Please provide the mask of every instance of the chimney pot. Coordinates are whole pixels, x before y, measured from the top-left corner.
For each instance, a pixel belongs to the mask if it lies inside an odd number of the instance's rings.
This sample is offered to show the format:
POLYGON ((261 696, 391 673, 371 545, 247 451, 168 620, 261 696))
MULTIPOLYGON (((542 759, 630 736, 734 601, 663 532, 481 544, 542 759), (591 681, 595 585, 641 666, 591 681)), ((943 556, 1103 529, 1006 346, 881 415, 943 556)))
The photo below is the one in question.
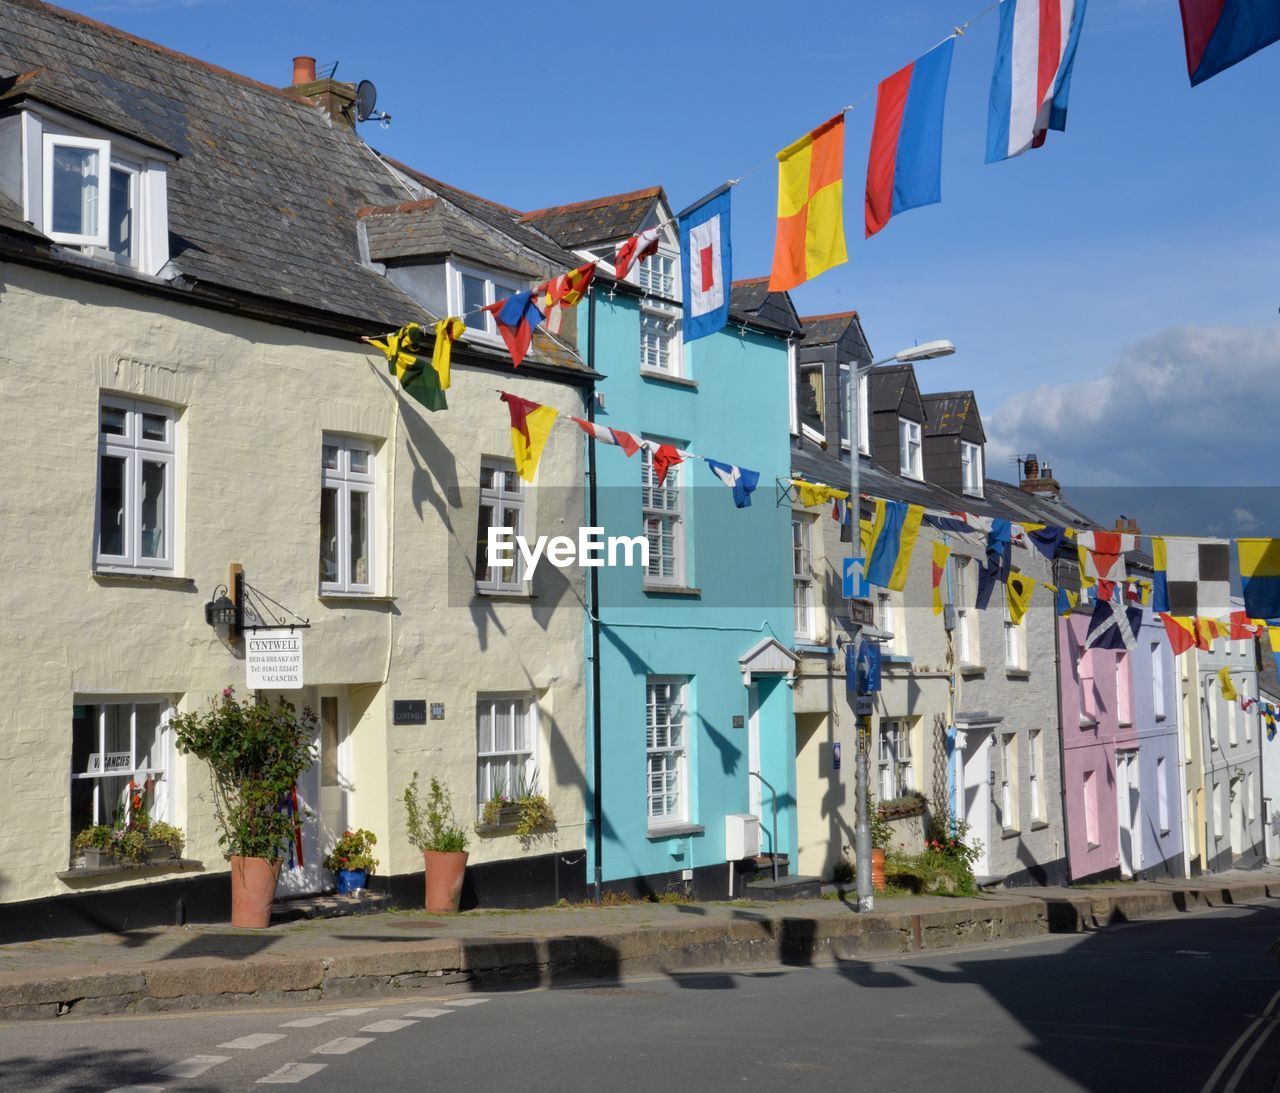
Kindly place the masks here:
POLYGON ((304 56, 295 56, 293 60, 293 69, 292 86, 316 82, 316 61, 314 57, 304 56))

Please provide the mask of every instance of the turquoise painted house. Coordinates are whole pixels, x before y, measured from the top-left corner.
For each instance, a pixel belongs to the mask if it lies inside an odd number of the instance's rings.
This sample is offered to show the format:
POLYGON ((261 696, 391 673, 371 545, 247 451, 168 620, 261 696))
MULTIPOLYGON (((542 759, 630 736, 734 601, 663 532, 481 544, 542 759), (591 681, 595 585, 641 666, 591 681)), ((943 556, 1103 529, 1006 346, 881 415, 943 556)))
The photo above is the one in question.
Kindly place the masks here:
POLYGON ((780 854, 780 875, 796 857, 793 575, 790 505, 779 503, 777 480, 789 476, 790 366, 801 327, 787 295, 768 293, 764 280, 734 283, 730 326, 686 345, 682 342, 678 236, 661 188, 526 214, 525 218, 565 247, 603 260, 592 305, 579 308, 579 323, 594 324, 593 361, 598 373, 596 423, 760 472, 750 507, 736 508, 733 495, 702 460, 691 458, 670 468, 662 484, 649 448, 628 458, 621 447, 596 444, 597 522, 608 535, 646 536, 648 565, 599 569, 597 636, 591 611, 586 618, 588 649, 599 639, 598 670, 588 657, 588 778, 591 795, 599 792, 601 822, 587 831, 587 880, 614 886, 644 893, 679 888, 720 898, 773 869, 771 855, 780 854), (617 280, 600 276, 612 269, 616 244, 652 226, 661 231, 658 252, 617 280), (591 728, 598 693, 599 782, 591 728))

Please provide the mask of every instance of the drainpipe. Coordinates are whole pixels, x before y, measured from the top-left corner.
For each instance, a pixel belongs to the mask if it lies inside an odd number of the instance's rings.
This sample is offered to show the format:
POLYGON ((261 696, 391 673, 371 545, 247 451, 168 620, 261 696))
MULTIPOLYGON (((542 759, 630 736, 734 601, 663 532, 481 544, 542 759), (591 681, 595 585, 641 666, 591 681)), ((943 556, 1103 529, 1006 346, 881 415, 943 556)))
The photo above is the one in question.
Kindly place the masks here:
MULTIPOLYGON (((1073 879, 1071 872, 1070 839, 1067 804, 1067 775, 1065 757, 1065 740, 1062 691, 1062 678, 1061 623, 1057 611, 1057 603, 1055 595, 1053 611, 1055 687, 1059 722, 1059 749, 1060 769, 1059 773, 1060 791, 1060 814, 1062 822, 1063 850, 1068 884, 1073 879)), ((1058 560, 1054 559, 1052 563, 1052 575, 1055 586, 1060 585, 1061 575, 1058 560)))
MULTIPOLYGON (((592 810, 594 861, 594 899, 597 905, 602 902, 602 715, 600 642, 599 567, 591 567, 589 573, 590 592, 592 709, 592 751, 593 773, 592 810)), ((593 437, 588 442, 588 492, 589 526, 598 527, 598 511, 596 457, 596 443, 593 437)), ((596 331, 596 289, 593 285, 588 292, 588 323, 587 366, 594 371, 596 331)), ((594 424, 596 405, 594 379, 587 393, 586 418, 594 424)))

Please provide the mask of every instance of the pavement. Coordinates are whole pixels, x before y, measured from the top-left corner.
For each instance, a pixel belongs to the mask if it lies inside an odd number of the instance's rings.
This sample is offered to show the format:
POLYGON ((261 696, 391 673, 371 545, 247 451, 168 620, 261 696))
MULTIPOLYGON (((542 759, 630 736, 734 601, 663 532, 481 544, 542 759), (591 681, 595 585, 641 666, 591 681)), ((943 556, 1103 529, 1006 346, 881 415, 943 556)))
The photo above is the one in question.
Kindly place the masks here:
POLYGON ((273 1005, 356 999, 392 991, 423 992, 458 983, 486 989, 506 985, 548 985, 713 967, 725 968, 871 958, 1063 933, 1090 933, 1112 924, 1280 899, 1280 868, 1232 872, 1185 881, 1127 882, 1084 887, 1008 889, 972 898, 880 896, 874 913, 857 914, 852 893, 819 900, 782 902, 644 903, 437 915, 396 911, 287 924, 258 931, 206 925, 160 928, 0 945, 0 1020, 147 1013, 251 1004, 273 1005))

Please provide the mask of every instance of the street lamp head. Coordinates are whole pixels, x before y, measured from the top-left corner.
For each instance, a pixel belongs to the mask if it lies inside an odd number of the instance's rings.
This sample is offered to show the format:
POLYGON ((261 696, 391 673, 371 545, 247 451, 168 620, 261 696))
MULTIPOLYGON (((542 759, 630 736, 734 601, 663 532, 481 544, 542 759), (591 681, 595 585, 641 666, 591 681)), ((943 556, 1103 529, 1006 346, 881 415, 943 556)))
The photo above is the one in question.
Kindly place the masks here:
POLYGON ((894 359, 900 363, 914 363, 952 355, 957 351, 953 343, 947 340, 934 340, 899 351, 894 355, 894 359))

